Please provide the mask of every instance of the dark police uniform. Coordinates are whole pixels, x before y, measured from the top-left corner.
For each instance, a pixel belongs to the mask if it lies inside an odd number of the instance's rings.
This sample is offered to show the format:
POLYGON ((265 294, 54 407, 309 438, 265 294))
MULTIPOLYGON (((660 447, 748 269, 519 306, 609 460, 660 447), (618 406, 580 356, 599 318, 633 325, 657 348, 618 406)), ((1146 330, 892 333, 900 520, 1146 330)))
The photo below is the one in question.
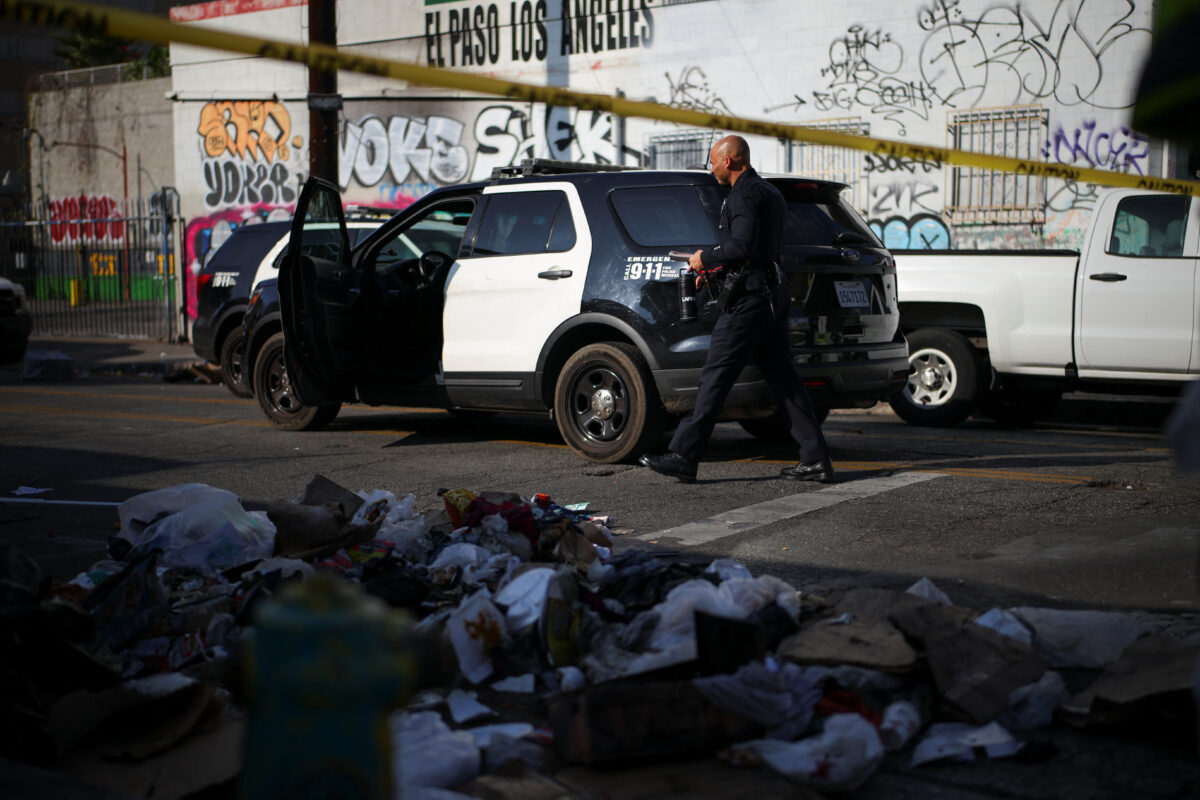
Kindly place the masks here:
POLYGON ((695 409, 680 424, 670 443, 670 450, 694 461, 700 461, 727 395, 747 363, 755 364, 768 382, 779 408, 785 412, 791 434, 800 446, 800 461, 805 464, 827 459, 827 446, 803 385, 793 366, 787 318, 791 298, 779 267, 787 203, 779 191, 750 167, 735 181, 720 213, 719 246, 702 251, 701 258, 706 269, 725 265, 723 272, 741 273, 727 296, 722 296, 723 309, 713 329, 709 353, 701 373, 695 409))

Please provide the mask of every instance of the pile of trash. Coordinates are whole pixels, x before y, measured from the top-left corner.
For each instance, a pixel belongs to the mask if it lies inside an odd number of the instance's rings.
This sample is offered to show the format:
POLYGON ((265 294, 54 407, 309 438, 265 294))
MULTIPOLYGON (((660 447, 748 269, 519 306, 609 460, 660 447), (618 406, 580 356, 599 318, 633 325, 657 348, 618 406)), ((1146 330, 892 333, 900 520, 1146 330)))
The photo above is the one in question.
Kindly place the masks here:
POLYGON ((183 797, 212 785, 238 785, 245 796, 277 796, 331 777, 407 797, 451 797, 481 775, 514 766, 545 775, 566 764, 605 765, 665 757, 712 758, 774 772, 818 791, 849 791, 869 780, 890 753, 912 766, 945 759, 1050 757, 1034 734, 1057 721, 1096 727, 1147 716, 1191 714, 1197 649, 1157 634, 1124 613, 1027 607, 979 611, 957 606, 927 579, 902 592, 868 587, 821 598, 726 558, 698 565, 669 552, 620 547, 610 519, 541 495, 443 490, 438 508, 418 512, 415 498, 378 490, 351 492, 318 474, 295 500, 256 504, 205 484, 186 484, 138 495, 119 506, 120 532, 109 543, 109 557, 65 584, 55 582, 15 548, 1 543, 3 710, 2 756, 136 796, 183 797))

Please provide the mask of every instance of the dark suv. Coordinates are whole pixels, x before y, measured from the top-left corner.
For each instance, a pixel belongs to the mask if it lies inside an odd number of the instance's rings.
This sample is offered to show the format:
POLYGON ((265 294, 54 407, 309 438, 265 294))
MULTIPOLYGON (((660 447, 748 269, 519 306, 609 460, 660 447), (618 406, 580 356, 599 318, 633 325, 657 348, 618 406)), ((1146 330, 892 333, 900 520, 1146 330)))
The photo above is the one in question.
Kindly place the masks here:
MULTIPOLYGON (((714 297, 700 292, 697 320, 681 321, 678 275, 685 266, 667 255, 714 244, 723 189, 702 171, 651 171, 536 160, 494 172, 492 180, 438 189, 397 215, 355 248, 341 228, 342 206, 334 185, 310 179, 297 205, 288 255, 281 264, 278 287, 281 329, 274 387, 305 412, 301 428, 327 424, 347 400, 377 405, 439 405, 450 409, 550 411, 567 445, 587 459, 604 463, 630 459, 653 447, 675 417, 692 409, 714 322, 719 312, 714 297)), ((789 203, 783 262, 794 300, 790 315, 795 362, 815 405, 822 408, 870 406, 904 385, 908 373, 907 346, 899 327, 894 260, 856 212, 840 198, 843 184, 770 175, 789 203)), ((781 435, 770 392, 755 367, 746 368, 726 401, 723 414, 760 437, 781 435)))
MULTIPOLYGON (((280 257, 286 247, 291 225, 290 221, 271 221, 240 225, 211 255, 202 268, 197 280, 197 317, 192 326, 193 349, 198 356, 221 367, 222 383, 237 397, 252 397, 250 381, 243 371, 244 346, 242 337, 243 319, 254 285, 276 276, 280 257)), ((394 214, 394 209, 381 209, 352 207, 347 213, 351 241, 359 241, 394 214)))

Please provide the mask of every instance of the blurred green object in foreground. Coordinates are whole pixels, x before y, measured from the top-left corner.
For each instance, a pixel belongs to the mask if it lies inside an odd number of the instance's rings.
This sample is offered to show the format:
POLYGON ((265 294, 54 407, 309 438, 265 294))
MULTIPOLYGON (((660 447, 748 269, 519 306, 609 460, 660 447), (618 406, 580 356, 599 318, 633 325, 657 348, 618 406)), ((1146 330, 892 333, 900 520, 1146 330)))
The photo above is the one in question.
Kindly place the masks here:
POLYGON ((247 652, 250 707, 240 788, 243 798, 301 800, 308 798, 354 798, 388 800, 392 797, 391 753, 388 714, 412 696, 427 669, 423 643, 412 634, 410 619, 343 579, 320 576, 292 586, 256 611, 253 639, 247 652))

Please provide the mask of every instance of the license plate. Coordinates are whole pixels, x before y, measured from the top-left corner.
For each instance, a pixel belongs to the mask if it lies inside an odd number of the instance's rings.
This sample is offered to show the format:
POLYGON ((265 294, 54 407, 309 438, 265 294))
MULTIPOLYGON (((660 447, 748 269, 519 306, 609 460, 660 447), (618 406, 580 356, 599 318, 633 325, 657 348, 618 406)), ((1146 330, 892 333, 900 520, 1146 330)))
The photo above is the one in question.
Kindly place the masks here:
POLYGON ((840 306, 844 308, 851 307, 864 307, 869 306, 869 299, 866 289, 861 281, 834 281, 835 289, 840 306))

